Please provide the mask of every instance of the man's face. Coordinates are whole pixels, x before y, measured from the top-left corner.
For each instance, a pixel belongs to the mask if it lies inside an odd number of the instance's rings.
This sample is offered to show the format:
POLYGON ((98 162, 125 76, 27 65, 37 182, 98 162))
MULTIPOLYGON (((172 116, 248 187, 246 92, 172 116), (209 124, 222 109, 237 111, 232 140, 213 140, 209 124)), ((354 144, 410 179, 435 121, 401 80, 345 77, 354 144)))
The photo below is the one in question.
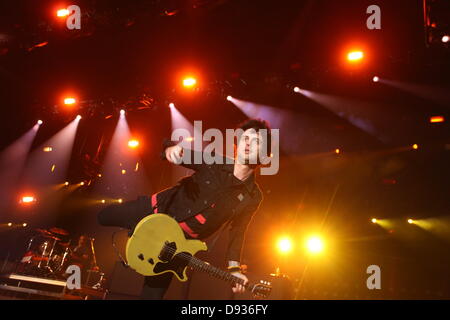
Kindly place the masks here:
POLYGON ((255 129, 250 128, 243 132, 238 144, 237 149, 237 162, 241 164, 254 164, 254 165, 258 164, 258 157, 259 151, 262 146, 263 139, 261 133, 255 131, 255 129))

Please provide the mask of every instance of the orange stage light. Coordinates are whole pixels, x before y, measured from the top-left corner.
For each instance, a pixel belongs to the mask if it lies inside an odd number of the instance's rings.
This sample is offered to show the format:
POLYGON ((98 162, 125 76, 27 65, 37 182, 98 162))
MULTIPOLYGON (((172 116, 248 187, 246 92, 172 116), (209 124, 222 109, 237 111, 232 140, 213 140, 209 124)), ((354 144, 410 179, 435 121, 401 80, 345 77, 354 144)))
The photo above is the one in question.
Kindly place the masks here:
POLYGON ((352 51, 347 54, 347 60, 350 62, 357 62, 361 61, 364 57, 364 53, 361 51, 352 51))
POLYGON ((139 145, 139 141, 135 139, 131 139, 133 140, 129 140, 128 143, 128 147, 133 148, 133 149, 138 147, 139 145))
POLYGON ((430 123, 441 123, 445 121, 445 118, 442 116, 432 116, 434 117, 430 117, 430 123))
POLYGON ((36 198, 35 197, 31 195, 26 195, 28 196, 23 196, 21 199, 21 203, 27 204, 32 203, 36 201, 36 198))
POLYGON ((71 13, 66 9, 61 9, 57 10, 57 16, 60 17, 64 17, 69 15, 71 13))
POLYGON ((191 88, 196 85, 197 81, 195 78, 191 77, 187 77, 183 79, 183 86, 189 88, 191 88))
POLYGON ((72 97, 68 97, 64 99, 64 104, 67 105, 72 105, 76 103, 76 99, 72 97))

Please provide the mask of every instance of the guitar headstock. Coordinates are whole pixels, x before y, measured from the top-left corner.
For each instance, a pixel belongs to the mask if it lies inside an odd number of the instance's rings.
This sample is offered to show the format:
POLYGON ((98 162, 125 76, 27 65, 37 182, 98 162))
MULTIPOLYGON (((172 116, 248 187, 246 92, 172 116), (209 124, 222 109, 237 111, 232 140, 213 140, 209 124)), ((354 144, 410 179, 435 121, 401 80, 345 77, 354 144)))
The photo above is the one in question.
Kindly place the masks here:
POLYGON ((257 283, 253 286, 252 293, 253 294, 255 298, 259 298, 262 299, 266 298, 270 295, 272 288, 271 283, 267 281, 260 280, 260 283, 257 283))

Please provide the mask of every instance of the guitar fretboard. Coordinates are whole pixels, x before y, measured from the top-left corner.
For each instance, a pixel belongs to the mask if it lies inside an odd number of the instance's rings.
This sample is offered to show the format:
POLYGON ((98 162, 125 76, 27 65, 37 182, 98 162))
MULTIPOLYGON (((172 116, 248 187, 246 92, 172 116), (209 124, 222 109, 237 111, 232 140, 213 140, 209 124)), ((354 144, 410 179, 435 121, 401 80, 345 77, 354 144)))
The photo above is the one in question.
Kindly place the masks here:
POLYGON ((195 257, 190 257, 189 264, 189 266, 199 271, 205 272, 215 277, 233 284, 238 283, 242 285, 247 288, 249 287, 253 287, 254 286, 248 284, 244 285, 244 280, 240 278, 235 276, 230 273, 223 270, 215 267, 195 257))

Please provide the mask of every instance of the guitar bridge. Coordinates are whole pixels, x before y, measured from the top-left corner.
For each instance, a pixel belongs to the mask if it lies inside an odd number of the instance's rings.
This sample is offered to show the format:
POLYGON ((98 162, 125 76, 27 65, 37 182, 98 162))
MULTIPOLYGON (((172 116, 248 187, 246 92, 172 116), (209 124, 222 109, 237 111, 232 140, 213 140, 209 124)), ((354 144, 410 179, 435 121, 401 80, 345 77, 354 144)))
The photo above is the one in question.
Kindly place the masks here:
POLYGON ((161 261, 166 262, 170 261, 173 257, 177 249, 176 243, 174 242, 170 242, 166 241, 164 244, 163 248, 162 248, 158 257, 161 261))

